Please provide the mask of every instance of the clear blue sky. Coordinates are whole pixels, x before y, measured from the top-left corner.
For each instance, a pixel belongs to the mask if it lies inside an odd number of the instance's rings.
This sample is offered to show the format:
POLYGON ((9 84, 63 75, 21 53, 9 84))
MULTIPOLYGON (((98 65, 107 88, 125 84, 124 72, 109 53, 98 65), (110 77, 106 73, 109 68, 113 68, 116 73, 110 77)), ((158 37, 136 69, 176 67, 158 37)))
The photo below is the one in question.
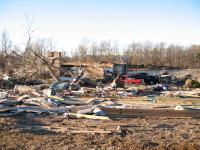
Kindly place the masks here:
POLYGON ((134 41, 138 41, 140 42, 148 40, 154 42, 159 42, 174 43, 186 45, 195 44, 200 44, 200 0, 0 0, 0 34, 5 28, 9 33, 10 38, 17 44, 22 44, 25 40, 24 34, 25 32, 25 16, 28 16, 34 19, 33 23, 34 37, 37 38, 49 38, 53 37, 55 40, 58 48, 63 48, 68 51, 71 48, 75 48, 81 40, 83 38, 87 38, 98 42, 102 40, 117 39, 120 41, 120 46, 122 47, 134 41))

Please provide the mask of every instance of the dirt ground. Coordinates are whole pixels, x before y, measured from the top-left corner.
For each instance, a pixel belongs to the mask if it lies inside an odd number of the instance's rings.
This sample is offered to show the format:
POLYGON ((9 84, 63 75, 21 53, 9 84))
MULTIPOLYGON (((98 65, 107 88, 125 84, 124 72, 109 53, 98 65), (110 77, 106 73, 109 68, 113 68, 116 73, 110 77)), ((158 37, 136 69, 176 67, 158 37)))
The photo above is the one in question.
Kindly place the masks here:
POLYGON ((61 116, 54 115, 46 116, 44 115, 40 116, 36 116, 32 114, 28 114, 12 117, 0 117, 0 148, 3 149, 52 149, 83 149, 87 150, 100 149, 149 149, 193 149, 200 150, 200 119, 186 118, 135 118, 105 121, 81 119, 68 119, 61 116), (114 131, 111 133, 72 133, 72 131, 114 131), (114 132, 118 131, 119 127, 121 132, 114 132))

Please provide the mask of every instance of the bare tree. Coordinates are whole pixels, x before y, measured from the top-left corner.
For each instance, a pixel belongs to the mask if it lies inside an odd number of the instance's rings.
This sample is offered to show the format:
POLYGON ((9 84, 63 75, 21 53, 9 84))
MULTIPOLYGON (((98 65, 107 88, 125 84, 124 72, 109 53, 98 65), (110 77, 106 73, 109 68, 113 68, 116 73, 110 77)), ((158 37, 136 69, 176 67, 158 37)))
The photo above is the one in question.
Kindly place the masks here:
POLYGON ((1 36, 1 52, 2 54, 6 54, 9 48, 10 50, 12 43, 10 39, 9 38, 8 34, 6 30, 4 30, 1 36))
MULTIPOLYGON (((34 42, 32 41, 33 37, 33 32, 34 34, 33 27, 33 18, 31 21, 28 19, 27 18, 26 27, 26 36, 27 38, 25 46, 25 51, 23 55, 22 65, 23 67, 26 63, 30 69, 34 66, 31 65, 35 64, 35 67, 37 63, 38 64, 38 68, 42 68, 40 67, 43 66, 48 69, 49 72, 52 77, 56 80, 58 80, 58 77, 55 75, 54 70, 57 69, 61 69, 56 67, 49 63, 46 57, 47 47, 50 45, 46 45, 46 40, 41 40, 41 39, 34 42)), ((51 44, 50 47, 52 46, 51 44)))
POLYGON ((10 39, 6 30, 5 29, 2 33, 1 38, 1 54, 0 58, 2 59, 0 60, 1 64, 2 68, 3 66, 4 72, 8 72, 7 71, 9 72, 10 69, 9 68, 10 62, 11 64, 10 60, 8 52, 9 52, 12 46, 12 43, 10 39))

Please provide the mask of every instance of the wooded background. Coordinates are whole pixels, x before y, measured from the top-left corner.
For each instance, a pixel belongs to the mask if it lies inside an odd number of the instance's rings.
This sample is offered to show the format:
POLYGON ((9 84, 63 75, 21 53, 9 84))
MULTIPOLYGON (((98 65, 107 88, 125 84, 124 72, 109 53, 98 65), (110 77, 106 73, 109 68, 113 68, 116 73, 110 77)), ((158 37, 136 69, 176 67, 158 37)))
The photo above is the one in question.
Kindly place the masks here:
MULTIPOLYGON (((63 50, 63 61, 66 62, 94 63, 102 62, 119 63, 127 63, 131 66, 135 68, 156 68, 160 67, 183 68, 200 68, 200 45, 193 45, 185 47, 184 46, 172 44, 168 45, 163 42, 154 44, 151 42, 144 42, 142 43, 134 42, 127 46, 127 48, 121 49, 119 47, 119 42, 110 40, 98 43, 85 39, 79 43, 76 49, 72 49, 68 52, 63 50)), ((7 32, 3 31, 0 38, 1 41, 0 46, 0 67, 8 72, 12 70, 13 68, 22 67, 28 68, 40 66, 40 63, 36 63, 41 60, 36 59, 40 56, 44 59, 48 51, 55 51, 55 45, 53 41, 48 39, 42 39, 32 40, 32 36, 31 29, 27 28, 27 40, 25 43, 25 48, 21 49, 10 40, 7 32), (29 67, 25 67, 25 64, 29 64, 29 67)))

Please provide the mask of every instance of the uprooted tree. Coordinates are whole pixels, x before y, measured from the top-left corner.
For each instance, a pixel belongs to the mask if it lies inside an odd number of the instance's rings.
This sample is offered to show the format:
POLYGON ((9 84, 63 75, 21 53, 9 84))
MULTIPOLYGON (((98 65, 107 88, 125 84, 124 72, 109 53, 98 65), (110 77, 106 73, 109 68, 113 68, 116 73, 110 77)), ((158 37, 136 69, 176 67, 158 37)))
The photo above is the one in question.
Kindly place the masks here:
POLYGON ((16 46, 15 45, 12 49, 11 41, 9 38, 8 34, 5 30, 2 34, 1 39, 1 49, 0 62, 1 68, 3 68, 2 72, 10 75, 16 78, 27 78, 31 79, 42 78, 46 78, 51 77, 55 79, 53 80, 58 80, 58 78, 55 74, 55 70, 59 70, 48 61, 47 56, 48 51, 50 51, 53 46, 52 41, 53 40, 49 40, 41 39, 33 41, 33 36, 32 21, 31 23, 27 21, 26 32, 26 38, 25 49, 24 51, 20 50, 21 49, 16 46))
POLYGON ((45 40, 38 40, 34 42, 32 41, 33 35, 32 23, 29 23, 27 20, 27 29, 26 27, 27 33, 27 39, 25 51, 24 50, 23 56, 22 65, 25 65, 25 63, 27 67, 27 64, 29 69, 34 68, 37 70, 32 71, 38 75, 38 73, 42 73, 46 71, 43 70, 47 70, 54 80, 58 80, 58 78, 55 74, 54 71, 55 69, 59 69, 61 68, 57 68, 51 64, 49 62, 47 58, 47 53, 50 49, 49 50, 49 45, 45 44, 47 43, 51 45, 50 46, 52 49, 52 44, 51 44, 45 40))

